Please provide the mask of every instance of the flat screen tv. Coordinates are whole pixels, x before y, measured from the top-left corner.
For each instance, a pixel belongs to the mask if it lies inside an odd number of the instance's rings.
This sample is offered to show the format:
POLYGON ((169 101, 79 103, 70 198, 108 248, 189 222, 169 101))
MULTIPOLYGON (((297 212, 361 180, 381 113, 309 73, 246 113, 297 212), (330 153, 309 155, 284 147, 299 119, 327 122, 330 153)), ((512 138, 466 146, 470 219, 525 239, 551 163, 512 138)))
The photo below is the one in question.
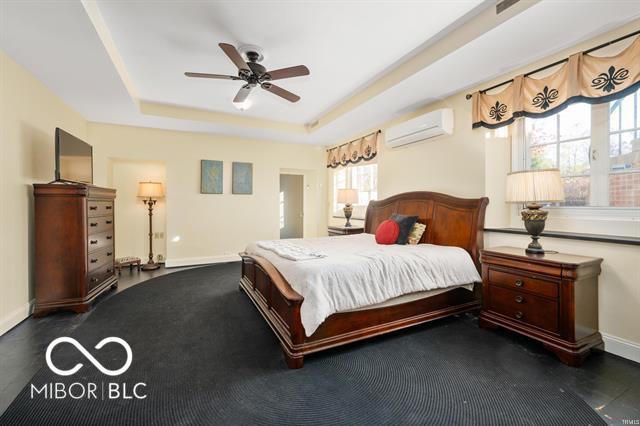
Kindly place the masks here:
POLYGON ((58 181, 63 181, 92 184, 93 182, 92 146, 67 132, 59 128, 56 128, 55 137, 55 154, 56 158, 55 179, 58 181))

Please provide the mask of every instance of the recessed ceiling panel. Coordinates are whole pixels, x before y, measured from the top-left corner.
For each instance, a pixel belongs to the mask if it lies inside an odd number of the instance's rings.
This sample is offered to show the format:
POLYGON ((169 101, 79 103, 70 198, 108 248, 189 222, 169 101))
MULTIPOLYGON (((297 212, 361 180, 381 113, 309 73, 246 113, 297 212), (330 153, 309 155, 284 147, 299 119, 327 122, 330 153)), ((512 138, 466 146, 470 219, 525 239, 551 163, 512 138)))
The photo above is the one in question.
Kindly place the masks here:
POLYGON ((184 71, 236 75, 237 69, 218 47, 218 43, 223 42, 235 45, 254 44, 264 48, 265 58, 262 63, 268 70, 303 64, 311 70, 311 75, 279 81, 278 85, 301 96, 302 100, 293 104, 261 89, 255 89, 250 95, 253 105, 244 115, 303 124, 310 121, 382 72, 401 58, 478 5, 480 0, 463 1, 379 2, 128 2, 99 1, 99 8, 142 100, 224 112, 237 113, 231 102, 242 85, 242 81, 233 81, 185 78, 184 71))

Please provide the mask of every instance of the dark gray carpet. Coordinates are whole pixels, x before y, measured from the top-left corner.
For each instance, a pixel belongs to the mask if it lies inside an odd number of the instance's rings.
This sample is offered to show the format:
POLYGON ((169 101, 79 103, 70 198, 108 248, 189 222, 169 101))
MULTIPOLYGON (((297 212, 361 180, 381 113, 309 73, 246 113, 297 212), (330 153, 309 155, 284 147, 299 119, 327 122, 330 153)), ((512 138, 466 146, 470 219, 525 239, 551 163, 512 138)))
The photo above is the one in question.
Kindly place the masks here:
POLYGON ((127 372, 117 377, 104 376, 71 345, 59 345, 52 354, 58 368, 69 368, 79 362, 86 364, 79 372, 69 377, 56 376, 45 366, 30 381, 38 387, 49 382, 92 382, 147 383, 147 398, 142 400, 99 400, 45 399, 37 394, 32 400, 29 384, 0 418, 0 423, 13 425, 64 424, 379 424, 577 425, 603 424, 601 418, 574 393, 553 382, 553 378, 539 374, 540 366, 530 365, 536 360, 519 353, 517 345, 505 345, 500 335, 476 328, 472 322, 456 318, 440 320, 427 325, 308 357, 302 370, 287 370, 275 337, 245 295, 238 291, 239 264, 227 264, 180 272, 153 279, 98 303, 90 317, 71 334, 106 367, 116 369, 123 365, 124 352, 118 345, 110 344, 99 350, 93 349, 96 343, 108 336, 122 337, 130 344, 133 352, 133 363, 127 372))

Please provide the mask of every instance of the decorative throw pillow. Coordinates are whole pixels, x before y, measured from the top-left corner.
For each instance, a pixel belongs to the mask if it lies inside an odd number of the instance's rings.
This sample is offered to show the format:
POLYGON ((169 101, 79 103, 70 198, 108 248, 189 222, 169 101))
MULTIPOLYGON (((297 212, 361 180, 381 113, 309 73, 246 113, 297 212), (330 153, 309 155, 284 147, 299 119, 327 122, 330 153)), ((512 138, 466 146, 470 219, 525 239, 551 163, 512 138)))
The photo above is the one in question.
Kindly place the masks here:
POLYGON ((396 243, 400 230, 399 225, 394 221, 389 219, 380 223, 376 231, 375 236, 376 242, 379 244, 390 245, 396 243))
POLYGON ((408 238, 413 226, 418 220, 418 216, 412 216, 396 214, 391 215, 391 219, 399 224, 400 232, 396 244, 405 245, 407 242, 408 238))
POLYGON ((416 222, 413 226, 408 238, 408 244, 415 245, 419 242, 426 229, 426 225, 421 223, 416 222))

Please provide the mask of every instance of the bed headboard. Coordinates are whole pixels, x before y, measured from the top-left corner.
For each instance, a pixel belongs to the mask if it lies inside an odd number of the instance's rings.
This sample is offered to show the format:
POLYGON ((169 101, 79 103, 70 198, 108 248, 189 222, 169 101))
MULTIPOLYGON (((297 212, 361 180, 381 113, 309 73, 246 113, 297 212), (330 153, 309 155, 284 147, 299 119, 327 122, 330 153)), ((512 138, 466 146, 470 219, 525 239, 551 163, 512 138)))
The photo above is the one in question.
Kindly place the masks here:
POLYGON ((374 233, 380 223, 395 213, 407 215, 415 215, 419 217, 419 222, 427 225, 426 231, 419 243, 426 243, 461 247, 469 252, 476 266, 480 271, 480 251, 483 247, 483 235, 485 211, 489 201, 487 197, 475 199, 465 199, 434 192, 419 191, 398 194, 382 200, 370 202, 367 208, 364 229, 366 233, 374 233))

